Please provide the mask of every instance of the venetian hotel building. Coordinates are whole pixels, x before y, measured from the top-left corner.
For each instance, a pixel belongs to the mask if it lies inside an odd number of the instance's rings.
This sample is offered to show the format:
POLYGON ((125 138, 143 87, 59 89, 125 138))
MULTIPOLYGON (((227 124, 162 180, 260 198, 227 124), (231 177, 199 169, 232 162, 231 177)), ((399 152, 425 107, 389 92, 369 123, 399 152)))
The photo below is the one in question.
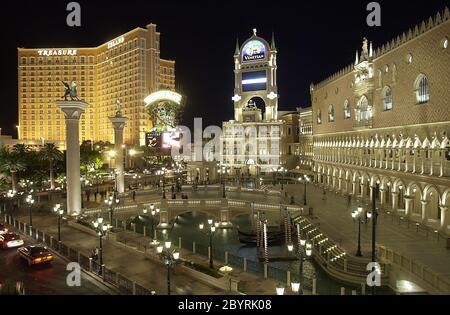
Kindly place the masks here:
POLYGON ((447 8, 377 48, 365 39, 361 50, 356 53, 355 62, 324 81, 311 86, 313 145, 313 169, 318 183, 331 190, 354 196, 365 204, 374 198, 381 209, 388 210, 446 235, 450 235, 450 221, 449 217, 450 199, 450 53, 448 45, 450 34, 450 13, 447 8))
POLYGON ((116 99, 120 99, 123 115, 129 118, 124 134, 124 141, 128 144, 145 145, 145 132, 152 128, 152 122, 144 107, 144 99, 149 93, 162 89, 175 90, 175 61, 160 59, 160 33, 156 31, 156 24, 150 24, 143 28, 137 28, 96 47, 88 48, 36 48, 32 49, 18 48, 18 72, 19 140, 29 143, 55 142, 64 145, 65 133, 65 124, 63 114, 56 106, 55 101, 62 98, 64 88, 60 80, 67 82, 76 81, 78 86, 78 97, 89 104, 80 122, 80 140, 108 141, 113 142, 113 129, 108 117, 115 115, 116 99))

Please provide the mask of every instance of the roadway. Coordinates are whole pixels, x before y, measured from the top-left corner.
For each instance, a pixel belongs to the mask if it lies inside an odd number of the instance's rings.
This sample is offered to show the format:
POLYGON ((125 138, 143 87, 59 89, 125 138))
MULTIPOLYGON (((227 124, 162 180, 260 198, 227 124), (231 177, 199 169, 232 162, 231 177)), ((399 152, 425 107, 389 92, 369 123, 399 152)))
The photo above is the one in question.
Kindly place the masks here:
MULTIPOLYGON (((45 265, 29 267, 27 263, 19 257, 15 249, 0 249, 0 284, 8 286, 17 282, 23 282, 26 295, 104 295, 113 293, 108 288, 98 281, 83 272, 81 276, 81 287, 69 287, 66 283, 66 278, 70 271, 66 271, 67 261, 57 255, 51 265, 45 265)), ((37 243, 30 238, 25 238, 25 245, 30 245, 37 243)))

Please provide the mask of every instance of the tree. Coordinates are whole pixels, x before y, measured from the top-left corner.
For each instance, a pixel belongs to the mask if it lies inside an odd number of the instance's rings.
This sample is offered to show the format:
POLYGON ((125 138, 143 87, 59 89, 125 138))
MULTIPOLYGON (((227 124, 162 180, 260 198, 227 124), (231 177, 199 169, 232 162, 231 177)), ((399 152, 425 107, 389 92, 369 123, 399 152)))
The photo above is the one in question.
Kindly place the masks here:
POLYGON ((0 150, 0 171, 8 173, 11 177, 12 190, 17 193, 17 173, 26 169, 26 165, 23 161, 23 157, 18 154, 16 150, 11 151, 6 148, 2 147, 0 150))
POLYGON ((40 150, 39 157, 42 161, 48 161, 49 165, 50 179, 50 189, 53 190, 55 189, 55 185, 54 166, 55 162, 64 160, 63 159, 63 153, 52 143, 46 143, 42 149, 40 150))

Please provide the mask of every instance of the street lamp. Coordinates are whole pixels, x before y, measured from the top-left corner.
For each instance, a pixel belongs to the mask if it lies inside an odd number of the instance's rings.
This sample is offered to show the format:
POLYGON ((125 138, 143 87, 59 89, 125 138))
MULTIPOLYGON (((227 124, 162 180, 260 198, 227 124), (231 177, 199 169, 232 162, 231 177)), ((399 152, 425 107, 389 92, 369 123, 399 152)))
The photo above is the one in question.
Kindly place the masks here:
MULTIPOLYGON (((100 267, 103 266, 103 244, 102 240, 104 236, 106 236, 108 231, 111 227, 111 225, 105 223, 102 217, 98 217, 96 221, 93 222, 93 225, 99 237, 99 244, 100 250, 99 248, 100 267)), ((101 270, 100 273, 101 275, 101 270)))
POLYGON ((128 151, 129 157, 130 155, 129 166, 131 168, 133 168, 133 160, 134 156, 138 153, 137 152, 135 149, 131 149, 128 151))
POLYGON ((298 180, 300 181, 298 182, 303 182, 304 186, 304 197, 303 195, 304 206, 308 205, 307 204, 306 187, 307 183, 309 183, 310 179, 311 178, 306 175, 304 175, 303 179, 301 176, 298 180))
POLYGON ((219 226, 219 222, 215 222, 211 219, 207 219, 208 226, 205 230, 205 226, 203 223, 199 224, 199 229, 208 236, 209 236, 209 245, 210 251, 209 264, 209 268, 213 269, 213 237, 216 231, 219 226))
MULTIPOLYGON (((158 208, 155 209, 155 207, 152 203, 150 206, 150 213, 152 220, 152 237, 155 241, 156 237, 155 229, 156 221, 156 214, 157 216, 160 212, 160 209, 158 208)), ((144 206, 143 212, 146 216, 148 212, 148 209, 145 207, 144 206)))
POLYGON ((362 256, 361 247, 361 224, 366 223, 369 218, 373 217, 371 213, 364 212, 362 207, 359 207, 351 213, 352 218, 357 221, 358 225, 358 243, 356 255, 357 257, 361 257, 362 256))
POLYGON ((165 199, 166 199, 165 185, 165 181, 166 169, 165 167, 162 168, 163 176, 163 193, 162 198, 165 199))
POLYGON ((61 220, 64 213, 64 211, 61 207, 61 204, 56 204, 53 210, 58 217, 58 242, 61 242, 61 220))
POLYGON ((34 197, 30 194, 29 194, 26 199, 27 200, 25 200, 28 205, 29 209, 29 223, 31 229, 32 223, 32 207, 35 201, 33 198, 34 197))
MULTIPOLYGON (((306 238, 302 238, 300 225, 301 224, 297 223, 297 229, 298 245, 297 252, 294 253, 299 260, 299 281, 297 282, 295 281, 291 283, 291 288, 294 293, 298 293, 299 295, 303 294, 302 290, 301 285, 304 281, 303 268, 304 263, 312 254, 312 243, 307 242, 306 238)), ((292 253, 294 252, 294 245, 289 243, 288 247, 288 251, 292 253)))
POLYGON ((7 208, 12 208, 13 206, 13 199, 16 195, 16 192, 12 190, 9 190, 6 195, 9 201, 9 207, 7 208))
POLYGON ((276 291, 277 295, 284 295, 285 291, 285 287, 283 285, 279 284, 278 286, 277 284, 276 291))
POLYGON ((178 263, 180 258, 180 254, 179 252, 175 250, 171 250, 172 245, 170 241, 166 241, 165 243, 164 241, 164 246, 160 245, 156 247, 156 251, 167 268, 167 294, 169 295, 171 294, 170 285, 171 285, 170 280, 170 270, 178 263))
POLYGON ((109 214, 110 224, 113 225, 113 215, 115 208, 116 205, 119 204, 120 201, 117 195, 116 196, 116 192, 114 192, 111 196, 104 201, 107 206, 108 204, 108 208, 109 214))

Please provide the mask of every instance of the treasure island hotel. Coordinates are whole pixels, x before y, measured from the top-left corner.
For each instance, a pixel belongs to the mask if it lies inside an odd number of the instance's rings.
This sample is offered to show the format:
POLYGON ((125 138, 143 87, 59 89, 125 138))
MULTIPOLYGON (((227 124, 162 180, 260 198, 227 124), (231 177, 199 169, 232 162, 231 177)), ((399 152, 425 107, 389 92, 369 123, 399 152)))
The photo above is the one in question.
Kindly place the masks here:
POLYGON ((64 87, 62 82, 76 81, 78 86, 78 97, 89 104, 80 122, 80 140, 108 141, 113 142, 113 129, 108 117, 115 115, 116 99, 120 99, 122 113, 129 118, 124 134, 124 141, 128 144, 145 145, 145 133, 152 128, 152 122, 144 107, 144 98, 149 94, 160 89, 175 90, 175 61, 160 59, 160 33, 156 31, 156 25, 150 24, 143 28, 137 28, 96 47, 88 48, 40 48, 32 49, 18 48, 18 72, 19 88, 18 95, 19 117, 19 140, 29 143, 55 142, 64 147, 65 125, 63 114, 56 106, 55 101, 62 98, 64 87))

